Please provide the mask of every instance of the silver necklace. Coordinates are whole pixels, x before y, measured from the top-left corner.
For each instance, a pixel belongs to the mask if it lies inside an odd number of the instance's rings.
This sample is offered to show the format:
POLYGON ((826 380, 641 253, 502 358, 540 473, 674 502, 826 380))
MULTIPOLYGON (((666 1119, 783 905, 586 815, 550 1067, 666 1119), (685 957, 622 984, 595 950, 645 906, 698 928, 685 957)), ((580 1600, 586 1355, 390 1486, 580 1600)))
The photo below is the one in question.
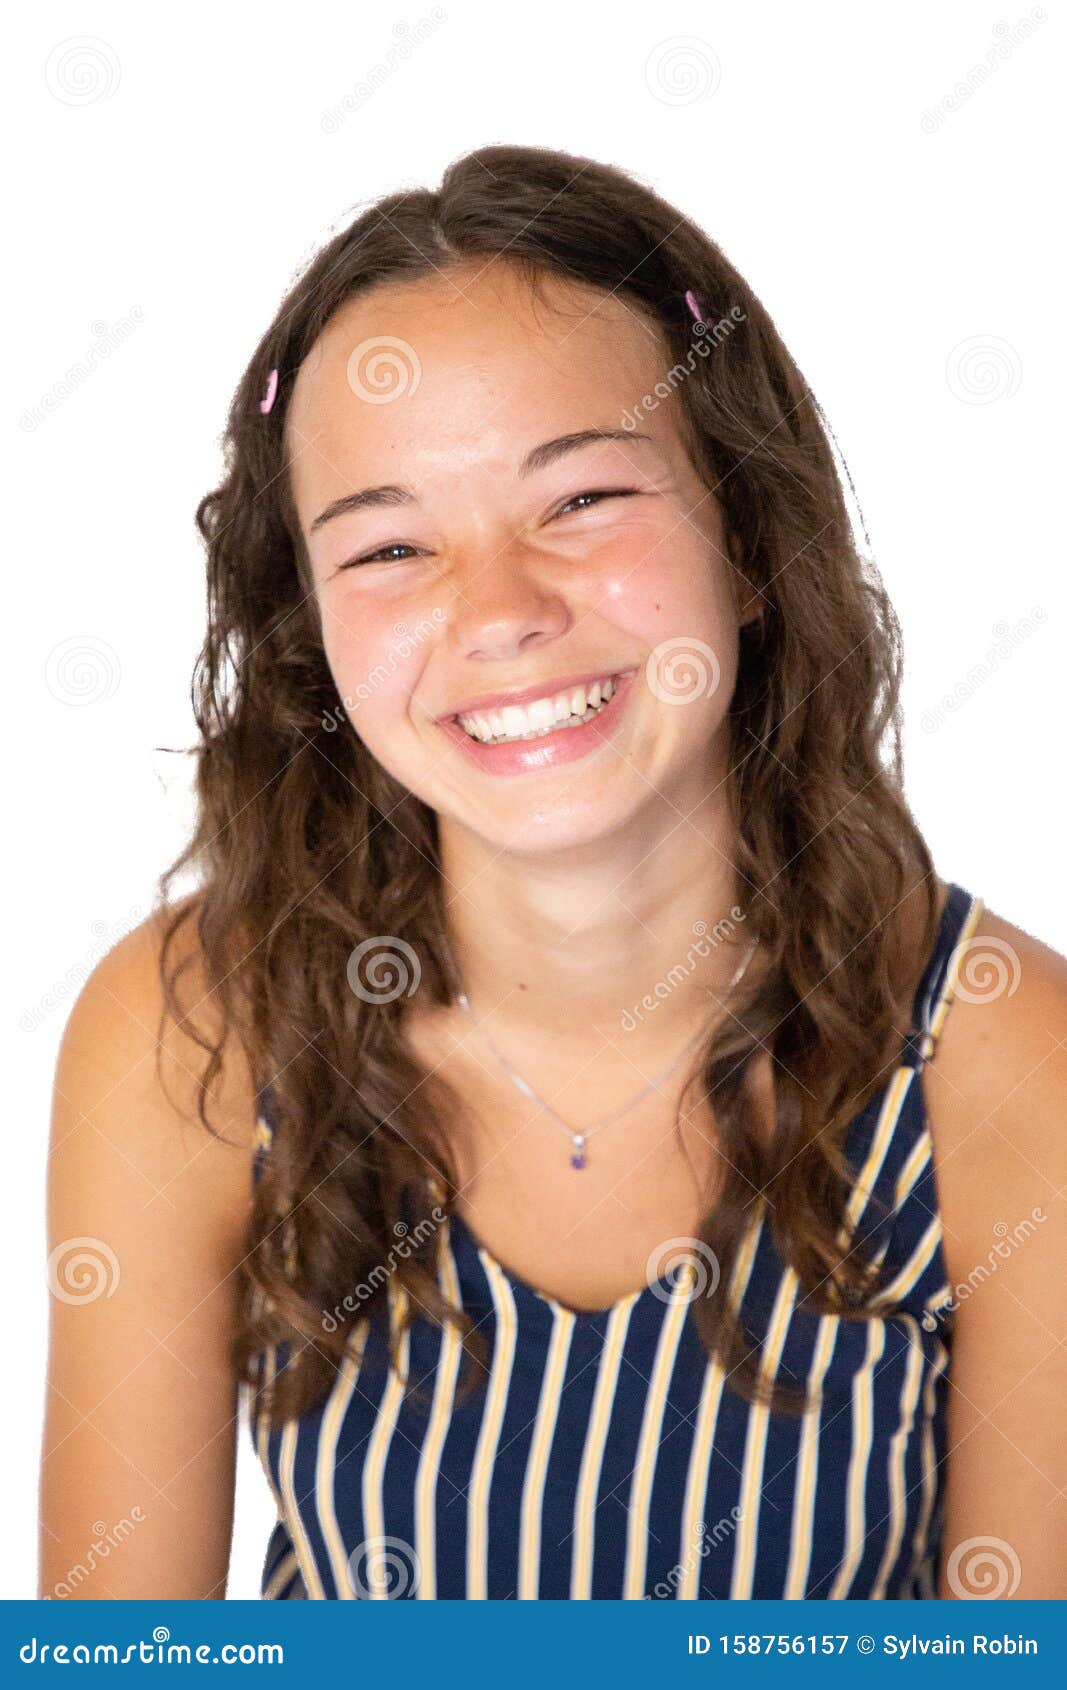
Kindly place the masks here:
MULTIPOLYGON (((677 1068, 683 1057, 705 1030, 706 1023, 687 1042, 675 1059, 637 1094, 608 1117, 581 1132, 576 1132, 558 1114, 505 1059, 475 1016, 466 993, 460 984, 457 994, 457 1000, 486 1044, 520 1092, 543 1108, 567 1135, 571 1142, 570 1166, 577 1170, 585 1168, 588 1162, 586 1146, 589 1139, 627 1113, 643 1098, 656 1088, 677 1068)), ((727 986, 727 997, 740 982, 757 947, 757 941, 753 940, 746 954, 727 986)), ((453 957, 453 966, 458 981, 459 975, 453 957)))

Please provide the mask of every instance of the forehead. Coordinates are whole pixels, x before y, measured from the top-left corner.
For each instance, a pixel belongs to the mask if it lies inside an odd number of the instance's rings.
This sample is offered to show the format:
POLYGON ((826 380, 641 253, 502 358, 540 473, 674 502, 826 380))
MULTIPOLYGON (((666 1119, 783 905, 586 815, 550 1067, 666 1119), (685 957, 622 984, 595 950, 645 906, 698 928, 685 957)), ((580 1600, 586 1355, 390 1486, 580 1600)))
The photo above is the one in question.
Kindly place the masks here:
MULTIPOLYGON (((298 372, 287 415, 286 432, 294 495, 303 515, 309 502, 342 490, 357 471, 399 474, 483 468, 494 472, 513 467, 530 446, 564 432, 591 426, 618 427, 636 402, 662 380, 671 362, 658 327, 627 299, 553 276, 539 275, 536 293, 517 266, 489 260, 416 280, 384 283, 349 301, 334 314, 298 372)), ((643 426, 667 440, 674 428, 675 398, 643 426)))

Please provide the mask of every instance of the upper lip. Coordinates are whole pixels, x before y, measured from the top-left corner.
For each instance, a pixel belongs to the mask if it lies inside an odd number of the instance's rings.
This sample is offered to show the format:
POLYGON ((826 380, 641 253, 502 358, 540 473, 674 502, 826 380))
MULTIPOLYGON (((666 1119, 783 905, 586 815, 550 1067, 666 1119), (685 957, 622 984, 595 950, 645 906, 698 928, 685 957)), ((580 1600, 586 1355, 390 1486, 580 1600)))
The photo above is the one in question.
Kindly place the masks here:
POLYGON ((550 697, 578 686, 591 685, 595 680, 626 675, 630 670, 615 671, 602 668, 595 670, 546 680, 518 690, 489 693, 470 698, 442 713, 436 719, 443 722, 462 715, 467 715, 482 711, 501 709, 507 706, 524 706, 539 698, 550 697))

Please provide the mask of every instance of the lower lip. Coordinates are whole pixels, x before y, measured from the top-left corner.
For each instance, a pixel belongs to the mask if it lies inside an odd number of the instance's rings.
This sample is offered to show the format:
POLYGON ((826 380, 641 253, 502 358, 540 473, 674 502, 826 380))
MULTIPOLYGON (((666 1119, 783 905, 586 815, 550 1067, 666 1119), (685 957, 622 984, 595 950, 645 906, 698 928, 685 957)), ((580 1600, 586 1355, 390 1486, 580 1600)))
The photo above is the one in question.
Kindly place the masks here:
POLYGON ((456 721, 450 718, 439 724, 475 766, 493 775, 509 775, 545 769, 577 760, 604 743, 618 728, 636 669, 621 675, 616 681, 611 699, 590 721, 577 727, 562 728, 532 740, 518 740, 495 745, 486 745, 468 735, 456 721))

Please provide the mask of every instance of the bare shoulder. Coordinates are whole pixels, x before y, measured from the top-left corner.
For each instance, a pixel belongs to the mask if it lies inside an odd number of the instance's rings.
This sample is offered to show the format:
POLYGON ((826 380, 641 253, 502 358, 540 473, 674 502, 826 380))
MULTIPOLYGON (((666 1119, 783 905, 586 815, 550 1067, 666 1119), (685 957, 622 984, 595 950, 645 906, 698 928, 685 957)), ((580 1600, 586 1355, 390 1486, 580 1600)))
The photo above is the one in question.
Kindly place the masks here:
POLYGON ((240 1223, 254 1133, 255 1091, 243 1050, 231 1032, 222 1043, 220 1068, 209 1090, 206 1111, 211 1130, 205 1127, 198 1113, 199 1082, 209 1055, 200 1040, 219 1043, 223 1022, 208 983, 196 933, 194 898, 156 912, 120 940, 95 966, 76 999, 63 1032, 57 1064, 53 1104, 52 1157, 98 1181, 128 1182, 161 1220, 174 1204, 183 1203, 207 1226, 215 1216, 240 1223), (161 969, 163 940, 178 913, 185 917, 172 936, 167 958, 168 973, 181 970, 180 998, 186 1017, 180 1026, 164 1008, 161 969))
POLYGON ((231 1172, 235 1181, 246 1179, 254 1131, 255 1093, 245 1056, 231 1032, 222 1046, 222 1065, 209 1093, 208 1120, 220 1136, 215 1138, 198 1117, 199 1080, 208 1055, 193 1033, 217 1042, 222 1027, 198 950, 191 899, 166 912, 157 912, 124 937, 98 962, 75 1002, 62 1038, 57 1077, 62 1083, 54 1103, 60 1116, 68 1113, 68 1099, 77 1102, 68 1129, 92 1133, 101 1149, 105 1141, 134 1161, 148 1179, 187 1172, 207 1185, 231 1172), (187 915, 171 942, 167 972, 181 968, 181 996, 188 1022, 180 1026, 165 1012, 160 970, 163 938, 176 913, 187 915))
POLYGON ((953 993, 935 1054, 921 1074, 931 1136, 953 1324, 947 1422, 948 1451, 945 1558, 939 1595, 944 1598, 987 1594, 1061 1598, 1067 1588, 1067 1450, 1062 1435, 1062 1404, 1067 1391, 1067 1016, 1067 958, 993 910, 982 909, 972 932, 953 958, 953 993), (995 1565, 998 1589, 980 1587, 995 1565))
MULTIPOLYGON (((198 1081, 208 1057, 186 1028, 163 1022, 159 954, 169 913, 155 915, 128 935, 97 964, 75 1002, 63 1034, 55 1073, 47 1183, 49 1354, 41 1477, 41 1594, 95 1598, 213 1598, 224 1596, 232 1520, 237 1383, 229 1352, 240 1308, 239 1266, 250 1208, 254 1099, 252 1081, 240 1052, 229 1045, 207 1105, 210 1132, 197 1116, 198 1081), (100 1521, 108 1527, 109 1555, 85 1568, 100 1521)), ((202 1034, 216 1043, 219 1027, 197 960, 194 923, 187 923, 172 961, 184 964, 182 996, 202 1034)))
POLYGON ((1067 1131, 1063 1100, 1067 1092, 1067 958, 1046 943, 984 906, 972 932, 953 958, 950 1003, 934 1057, 923 1074, 934 1145, 944 1164, 955 1157, 1009 1177, 1026 1164, 1047 1169, 1051 1190, 1058 1188, 1067 1176, 1067 1131))

